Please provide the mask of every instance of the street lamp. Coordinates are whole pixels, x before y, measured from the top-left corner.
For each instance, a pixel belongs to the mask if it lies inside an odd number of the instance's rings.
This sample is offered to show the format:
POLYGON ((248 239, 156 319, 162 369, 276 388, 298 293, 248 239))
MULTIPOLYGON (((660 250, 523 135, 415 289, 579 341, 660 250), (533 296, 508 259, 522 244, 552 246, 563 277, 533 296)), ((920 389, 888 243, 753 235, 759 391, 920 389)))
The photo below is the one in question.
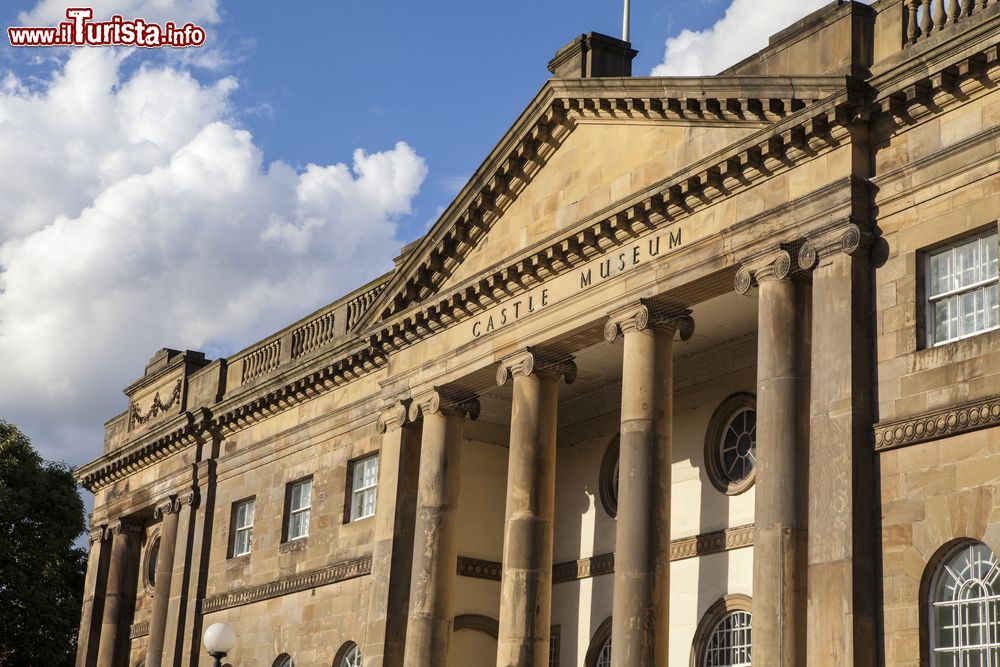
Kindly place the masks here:
POLYGON ((204 645, 210 656, 214 658, 214 667, 221 667, 221 659, 225 657, 232 649, 236 641, 236 638, 231 628, 226 623, 215 623, 206 629, 203 636, 204 645))

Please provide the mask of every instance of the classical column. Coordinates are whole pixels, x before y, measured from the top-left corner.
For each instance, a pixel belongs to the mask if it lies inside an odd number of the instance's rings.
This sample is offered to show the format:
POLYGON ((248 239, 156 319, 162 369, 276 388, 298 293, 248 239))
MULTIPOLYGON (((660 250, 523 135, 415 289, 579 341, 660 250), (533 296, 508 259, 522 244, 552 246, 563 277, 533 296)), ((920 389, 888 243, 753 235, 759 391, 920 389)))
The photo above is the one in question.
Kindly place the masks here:
POLYGON ((139 550, 142 528, 141 522, 128 519, 121 519, 109 527, 112 537, 111 555, 109 564, 97 664, 101 667, 116 667, 127 664, 130 624, 127 612, 134 600, 127 599, 131 592, 134 596, 134 586, 129 586, 129 581, 137 572, 139 550))
POLYGON ((410 596, 410 610, 406 638, 404 663, 407 667, 446 666, 452 629, 454 586, 457 577, 459 476, 464 416, 478 417, 479 401, 472 395, 439 388, 416 397, 409 409, 409 418, 414 421, 423 417, 410 596))
POLYGON ((172 496, 159 503, 154 509, 154 519, 162 518, 159 540, 160 544, 155 567, 155 584, 145 663, 145 667, 160 667, 162 663, 166 625, 171 589, 174 559, 177 539, 180 504, 176 496, 172 496))
POLYGON ((823 527, 808 533, 808 607, 807 662, 810 666, 871 667, 875 665, 876 622, 875 617, 877 586, 874 574, 875 524, 879 516, 874 509, 873 453, 869 437, 872 422, 871 369, 872 312, 869 255, 871 235, 859 225, 849 221, 808 240, 798 257, 801 268, 812 271, 813 287, 812 370, 809 445, 809 525, 823 527))
POLYGON ((168 598, 161 664, 167 666, 184 665, 182 645, 185 640, 185 628, 189 627, 188 612, 195 605, 189 604, 189 580, 194 569, 191 548, 194 525, 194 514, 199 502, 198 492, 193 488, 177 495, 177 523, 173 567, 168 598))
POLYGON ((91 528, 89 532, 89 550, 78 638, 78 645, 76 663, 76 667, 89 667, 96 664, 98 646, 103 608, 103 591, 98 590, 106 577, 109 558, 107 526, 102 525, 91 528))
POLYGON ((792 278, 790 254, 782 248, 744 264, 736 279, 737 292, 746 293, 751 285, 751 276, 758 286, 757 424, 753 596, 753 663, 777 667, 798 667, 805 664, 806 542, 807 537, 806 500, 808 473, 808 375, 809 353, 808 345, 809 305, 806 287, 792 278))
POLYGON ((605 328, 605 339, 613 343, 620 334, 624 338, 619 469, 619 490, 616 534, 612 634, 612 664, 640 667, 666 667, 669 659, 669 592, 672 437, 672 349, 674 336, 679 331, 685 341, 692 335, 694 324, 689 311, 665 311, 644 300, 612 313, 605 328))
POLYGON ((420 431, 407 420, 408 402, 397 401, 380 413, 376 421, 376 429, 382 436, 379 457, 378 496, 376 506, 368 614, 365 622, 363 654, 367 667, 402 667, 406 634, 413 550, 414 526, 420 446, 420 431))
POLYGON ((527 348, 502 359, 497 374, 498 384, 502 385, 513 376, 513 398, 510 437, 497 663, 497 667, 542 667, 548 664, 550 625, 558 386, 559 377, 564 377, 569 384, 576 378, 576 368, 571 356, 527 348))

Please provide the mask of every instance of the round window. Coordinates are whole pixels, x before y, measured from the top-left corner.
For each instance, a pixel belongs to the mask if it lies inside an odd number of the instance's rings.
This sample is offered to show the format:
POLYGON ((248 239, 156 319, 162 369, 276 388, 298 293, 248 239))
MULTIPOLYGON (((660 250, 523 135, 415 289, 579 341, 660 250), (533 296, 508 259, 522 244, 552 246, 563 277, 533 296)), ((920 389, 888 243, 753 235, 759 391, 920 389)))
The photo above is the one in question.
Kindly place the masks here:
POLYGON ((756 443, 756 418, 755 399, 753 395, 741 393, 728 397, 719 407, 713 416, 706 436, 705 451, 707 473, 714 486, 724 493, 734 495, 744 492, 753 484, 757 462, 756 443))
POLYGON ((144 588, 149 595, 153 595, 155 591, 157 562, 160 548, 160 536, 156 533, 149 541, 146 550, 142 571, 144 588))
POLYGON ((620 436, 616 435, 609 444, 603 456, 600 473, 599 488, 602 503, 607 513, 612 517, 616 517, 617 513, 619 489, 619 466, 620 436))

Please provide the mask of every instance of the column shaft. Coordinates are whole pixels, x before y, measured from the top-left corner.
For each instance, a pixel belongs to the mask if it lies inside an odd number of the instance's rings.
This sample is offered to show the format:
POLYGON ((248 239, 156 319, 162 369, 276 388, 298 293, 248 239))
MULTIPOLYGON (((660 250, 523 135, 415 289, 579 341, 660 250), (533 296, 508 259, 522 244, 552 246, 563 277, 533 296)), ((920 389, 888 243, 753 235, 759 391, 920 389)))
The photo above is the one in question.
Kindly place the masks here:
POLYGON ((632 328, 624 333, 618 505, 615 554, 612 642, 612 665, 667 666, 669 627, 669 567, 672 430, 672 341, 674 330, 632 328))
POLYGON ((459 475, 463 422, 461 413, 424 410, 410 592, 410 614, 407 628, 404 663, 407 667, 446 666, 452 630, 454 587, 457 576, 459 475))
POLYGON ((554 501, 555 491, 556 426, 558 394, 557 378, 546 374, 514 374, 508 472, 497 667, 540 667, 547 665, 550 632, 554 501))
POLYGON ((84 597, 82 602, 81 619, 78 636, 78 642, 76 667, 91 667, 96 664, 99 640, 102 621, 104 596, 103 583, 106 579, 110 554, 105 525, 90 530, 90 548, 85 578, 84 597))
POLYGON ((757 465, 755 491, 755 522, 753 600, 753 657, 756 664, 784 667, 796 667, 805 664, 806 523, 808 419, 803 418, 808 409, 808 338, 809 306, 805 288, 790 278, 759 278, 757 422, 757 465))
POLYGON ((135 573, 138 557, 141 526, 122 520, 111 527, 112 537, 111 556, 109 564, 97 664, 101 667, 116 667, 127 664, 129 639, 130 610, 134 604, 134 586, 128 586, 135 573))
POLYGON ((171 593, 171 585, 178 530, 178 508, 176 499, 172 498, 157 507, 156 513, 163 517, 160 534, 160 545, 157 557, 155 580, 155 586, 145 662, 145 667, 161 667, 164 650, 164 643, 167 617, 171 593))
POLYGON ((823 527, 808 533, 808 665, 820 667, 874 667, 877 653, 870 648, 876 643, 874 555, 875 531, 873 456, 869 438, 871 423, 871 306, 867 245, 853 255, 841 250, 847 243, 836 243, 836 252, 822 260, 813 273, 813 303, 812 392, 809 444, 809 525, 823 527))

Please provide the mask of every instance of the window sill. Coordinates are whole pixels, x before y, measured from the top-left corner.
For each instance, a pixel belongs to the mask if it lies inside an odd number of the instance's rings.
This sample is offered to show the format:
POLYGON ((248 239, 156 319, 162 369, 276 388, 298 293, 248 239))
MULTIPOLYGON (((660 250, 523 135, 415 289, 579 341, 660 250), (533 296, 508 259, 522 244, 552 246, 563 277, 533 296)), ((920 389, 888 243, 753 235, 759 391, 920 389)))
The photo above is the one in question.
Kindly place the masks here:
POLYGON ((303 537, 287 541, 279 545, 279 553, 286 553, 304 550, 308 547, 308 536, 303 537))

